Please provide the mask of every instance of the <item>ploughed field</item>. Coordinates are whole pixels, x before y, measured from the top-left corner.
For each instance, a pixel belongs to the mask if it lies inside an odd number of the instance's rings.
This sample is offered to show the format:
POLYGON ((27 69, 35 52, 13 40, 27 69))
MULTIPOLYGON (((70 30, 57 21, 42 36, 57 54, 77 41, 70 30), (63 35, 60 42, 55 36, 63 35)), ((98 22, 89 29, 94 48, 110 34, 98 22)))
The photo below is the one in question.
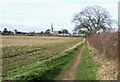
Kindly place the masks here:
POLYGON ((81 42, 83 40, 77 37, 51 37, 45 36, 47 37, 29 36, 2 36, 2 46, 3 44, 2 51, 3 52, 2 59, 2 66, 3 64, 2 71, 2 76, 4 80, 17 79, 24 79, 28 80, 39 79, 53 79, 55 76, 54 72, 55 74, 56 72, 56 76, 62 66, 66 64, 66 62, 70 61, 73 56, 74 58, 74 55, 65 55, 69 53, 69 54, 76 53, 75 51, 65 53, 65 49, 66 50, 70 48, 76 44, 81 42), (49 75, 45 77, 47 78, 44 78, 46 74, 47 75, 49 75), (50 75, 54 74, 53 75, 53 76, 50 75), (52 72, 54 73, 51 73, 52 72))

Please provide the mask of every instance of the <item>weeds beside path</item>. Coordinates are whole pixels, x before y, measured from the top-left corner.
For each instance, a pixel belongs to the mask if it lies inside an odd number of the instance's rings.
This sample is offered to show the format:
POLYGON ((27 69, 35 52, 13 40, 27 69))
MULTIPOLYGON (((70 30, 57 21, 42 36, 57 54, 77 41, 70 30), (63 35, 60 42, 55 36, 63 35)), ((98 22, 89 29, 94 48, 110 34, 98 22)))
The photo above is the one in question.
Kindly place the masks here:
POLYGON ((80 80, 96 80, 97 78, 97 74, 96 76, 97 72, 97 68, 99 65, 94 61, 93 56, 90 52, 90 51, 86 45, 85 45, 82 56, 81 61, 79 67, 78 73, 77 74, 77 78, 75 79, 80 80))

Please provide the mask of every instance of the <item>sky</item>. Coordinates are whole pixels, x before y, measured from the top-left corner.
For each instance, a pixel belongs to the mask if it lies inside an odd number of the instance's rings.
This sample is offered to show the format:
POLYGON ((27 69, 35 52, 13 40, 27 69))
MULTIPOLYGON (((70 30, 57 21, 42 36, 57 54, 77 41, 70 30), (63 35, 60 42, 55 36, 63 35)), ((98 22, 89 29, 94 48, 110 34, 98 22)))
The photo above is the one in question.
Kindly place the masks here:
POLYGON ((3 30, 6 26, 8 30, 12 30, 16 29, 20 31, 24 31, 28 32, 33 31, 39 32, 41 31, 45 31, 45 30, 50 28, 51 23, 53 23, 54 29, 55 30, 68 29, 71 33, 74 28, 75 24, 72 21, 73 18, 75 14, 81 11, 86 7, 88 6, 99 5, 102 7, 107 9, 116 21, 118 20, 118 2, 119 0, 83 0, 0 0, 0 30, 3 30))

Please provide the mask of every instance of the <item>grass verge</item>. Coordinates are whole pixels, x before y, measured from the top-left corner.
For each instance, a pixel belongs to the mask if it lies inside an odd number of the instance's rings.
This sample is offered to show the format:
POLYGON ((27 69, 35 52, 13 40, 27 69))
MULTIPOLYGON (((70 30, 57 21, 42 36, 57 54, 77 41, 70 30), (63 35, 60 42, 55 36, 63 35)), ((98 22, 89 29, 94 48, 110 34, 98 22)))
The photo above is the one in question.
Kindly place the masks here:
POLYGON ((88 50, 87 46, 85 46, 84 49, 81 61, 79 68, 79 71, 78 71, 76 79, 79 80, 96 80, 97 79, 96 74, 97 69, 98 65, 97 64, 93 59, 92 55, 90 53, 89 48, 88 50))

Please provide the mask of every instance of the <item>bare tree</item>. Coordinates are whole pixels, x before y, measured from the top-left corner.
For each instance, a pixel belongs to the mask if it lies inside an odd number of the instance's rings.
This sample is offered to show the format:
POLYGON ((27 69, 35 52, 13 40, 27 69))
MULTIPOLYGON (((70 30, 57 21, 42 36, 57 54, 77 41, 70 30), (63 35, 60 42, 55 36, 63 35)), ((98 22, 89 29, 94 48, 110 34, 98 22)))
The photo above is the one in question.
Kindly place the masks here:
POLYGON ((89 6, 87 7, 82 11, 75 15, 74 19, 73 17, 73 23, 74 21, 76 25, 74 29, 75 30, 81 30, 79 29, 83 28, 87 29, 89 33, 93 33, 94 32, 95 33, 100 30, 101 30, 101 29, 105 31, 107 27, 108 28, 113 28, 111 26, 113 21, 115 21, 111 19, 112 16, 110 14, 105 8, 101 8, 100 6, 96 5, 94 6, 89 6))

